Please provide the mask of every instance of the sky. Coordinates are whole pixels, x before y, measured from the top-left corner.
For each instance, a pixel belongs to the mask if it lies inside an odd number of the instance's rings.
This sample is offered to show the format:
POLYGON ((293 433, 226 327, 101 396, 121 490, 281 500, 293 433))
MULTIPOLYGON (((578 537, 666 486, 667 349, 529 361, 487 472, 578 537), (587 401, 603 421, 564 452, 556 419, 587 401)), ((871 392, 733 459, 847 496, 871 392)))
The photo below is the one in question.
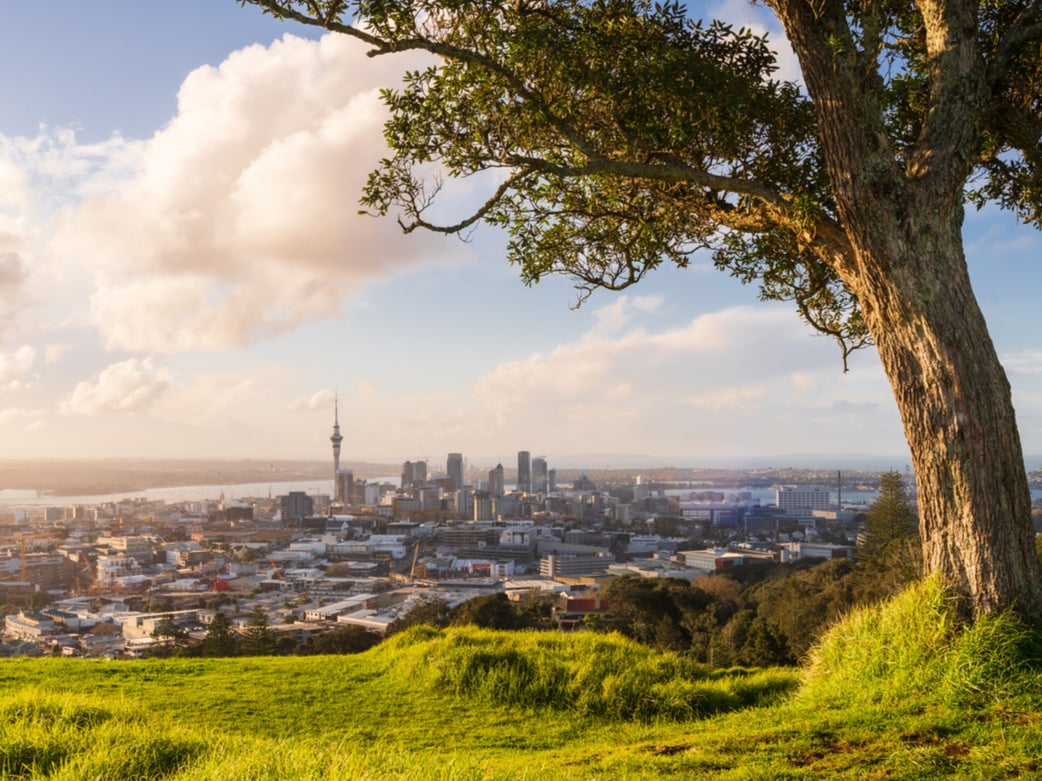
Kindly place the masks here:
MULTIPOLYGON (((328 458, 336 393, 345 461, 429 460, 435 468, 454 450, 474 464, 510 463, 519 449, 546 456, 552 466, 610 467, 752 463, 830 467, 869 458, 900 469, 909 461, 893 397, 874 352, 861 351, 844 374, 837 347, 804 327, 789 304, 760 304, 755 291, 712 269, 708 256, 695 256, 688 270, 662 269, 624 293, 598 292, 576 310, 572 283, 556 277, 527 288, 505 258, 503 235, 482 227, 467 241, 431 234, 403 235, 393 220, 358 215, 358 197, 366 175, 383 154, 381 86, 393 86, 413 61, 367 57, 361 43, 278 22, 232 0, 54 0, 10 5, 0 28, 0 459, 117 457, 328 458)), ((1042 454, 1042 332, 1036 321, 1042 235, 997 211, 967 212, 966 246, 975 288, 1012 386, 1025 452, 1042 454)), ((740 1, 710 9, 739 24, 771 28, 762 10, 740 1)))

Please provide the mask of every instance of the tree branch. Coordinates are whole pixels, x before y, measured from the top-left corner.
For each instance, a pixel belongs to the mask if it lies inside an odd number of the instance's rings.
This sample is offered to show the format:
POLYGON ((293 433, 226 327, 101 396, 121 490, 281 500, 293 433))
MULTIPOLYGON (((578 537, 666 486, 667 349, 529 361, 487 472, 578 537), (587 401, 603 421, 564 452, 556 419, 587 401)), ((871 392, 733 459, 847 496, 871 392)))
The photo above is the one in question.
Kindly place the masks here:
POLYGON ((426 207, 413 204, 410 210, 414 216, 411 222, 405 223, 399 218, 398 222, 405 233, 410 233, 419 228, 439 233, 450 234, 460 233, 481 220, 489 213, 516 184, 531 175, 531 170, 521 170, 514 173, 498 186, 494 193, 470 216, 454 224, 440 225, 426 221, 421 216, 426 207))
POLYGON ((523 79, 501 63, 477 51, 453 45, 418 35, 397 40, 386 40, 353 26, 334 20, 308 16, 281 2, 274 0, 239 0, 262 6, 280 18, 289 18, 302 23, 357 38, 373 47, 367 55, 371 57, 408 51, 425 51, 445 58, 476 65, 504 79, 517 95, 536 108, 552 128, 582 154, 592 156, 596 153, 591 144, 564 121, 550 110, 548 105, 527 87, 523 79))
POLYGON ((1042 0, 1036 0, 1022 10, 1016 19, 1010 26, 997 46, 986 72, 986 82, 993 95, 999 91, 1008 73, 1013 57, 1026 43, 1042 39, 1042 0))

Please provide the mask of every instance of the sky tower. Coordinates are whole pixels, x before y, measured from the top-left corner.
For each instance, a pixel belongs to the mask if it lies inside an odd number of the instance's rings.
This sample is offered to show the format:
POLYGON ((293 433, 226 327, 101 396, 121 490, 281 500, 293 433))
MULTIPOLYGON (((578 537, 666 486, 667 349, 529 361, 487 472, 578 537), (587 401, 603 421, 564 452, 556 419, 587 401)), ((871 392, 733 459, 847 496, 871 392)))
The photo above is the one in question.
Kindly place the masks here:
POLYGON ((333 449, 333 497, 334 501, 343 501, 344 497, 340 496, 339 475, 340 451, 343 438, 340 432, 338 417, 338 398, 335 394, 334 403, 334 420, 333 433, 330 438, 333 449))

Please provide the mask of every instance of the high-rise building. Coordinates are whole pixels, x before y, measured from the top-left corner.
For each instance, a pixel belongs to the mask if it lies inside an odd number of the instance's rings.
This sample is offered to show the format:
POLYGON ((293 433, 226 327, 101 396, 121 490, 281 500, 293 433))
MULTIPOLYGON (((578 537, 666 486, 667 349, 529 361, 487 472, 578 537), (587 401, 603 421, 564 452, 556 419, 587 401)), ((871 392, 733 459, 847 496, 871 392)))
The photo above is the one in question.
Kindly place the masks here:
POLYGON ((504 470, 501 463, 489 471, 489 476, 488 493, 495 495, 502 495, 504 492, 504 470))
POLYGON ((549 478, 547 461, 545 457, 537 457, 532 460, 532 491, 535 493, 547 493, 549 489, 549 478))
POLYGON ((557 469, 551 468, 548 472, 548 491, 552 493, 557 491, 557 469))
POLYGON ((519 451, 517 455, 517 461, 518 465, 517 472, 517 490, 522 492, 529 493, 532 491, 532 479, 530 457, 529 451, 519 451))
POLYGON ((493 500, 491 492, 481 491, 476 491, 473 496, 473 520, 478 521, 485 521, 494 519, 492 508, 493 500))
POLYGON ((281 516, 283 525, 289 528, 300 528, 303 519, 314 514, 314 499, 302 491, 291 491, 287 495, 279 497, 281 516))
POLYGON ((417 462, 405 461, 402 467, 401 480, 401 488, 405 490, 417 487, 423 487, 427 481, 427 465, 425 461, 419 461, 417 462))
POLYGON ((333 450, 333 466, 334 500, 345 501, 345 497, 339 493, 339 482, 341 445, 343 438, 340 432, 338 417, 338 398, 335 394, 334 403, 334 422, 333 433, 330 438, 333 450))
POLYGON ((335 495, 339 501, 346 505, 354 503, 354 492, 355 488, 353 470, 340 470, 338 473, 335 495))
POLYGON ((829 489, 821 486, 778 486, 776 490, 776 504, 778 508, 788 511, 802 510, 828 510, 832 508, 832 504, 829 489))
POLYGON ((463 456, 459 453, 449 453, 447 459, 447 471, 448 477, 454 480, 456 490, 463 488, 463 456))

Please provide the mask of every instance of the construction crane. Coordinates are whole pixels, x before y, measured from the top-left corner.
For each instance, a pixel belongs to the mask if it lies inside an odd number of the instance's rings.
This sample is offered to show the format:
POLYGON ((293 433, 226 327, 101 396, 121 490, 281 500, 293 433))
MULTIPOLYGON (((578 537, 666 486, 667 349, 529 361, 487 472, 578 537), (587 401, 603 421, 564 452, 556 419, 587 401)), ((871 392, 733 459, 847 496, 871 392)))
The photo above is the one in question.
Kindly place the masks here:
POLYGON ((276 564, 274 560, 269 558, 268 561, 273 571, 273 577, 276 579, 284 579, 283 575, 276 564))
POLYGON ((410 571, 409 579, 411 581, 415 579, 417 567, 417 563, 420 550, 420 542, 417 542, 415 546, 410 571))
POLYGON ((18 537, 20 552, 20 582, 27 582, 26 545, 26 539, 51 538, 55 536, 52 532, 39 532, 37 533, 25 534, 18 537))
POLYGON ((85 551, 80 551, 77 558, 76 567, 76 572, 74 580, 74 591, 78 596, 94 590, 95 578, 94 567, 85 551))

